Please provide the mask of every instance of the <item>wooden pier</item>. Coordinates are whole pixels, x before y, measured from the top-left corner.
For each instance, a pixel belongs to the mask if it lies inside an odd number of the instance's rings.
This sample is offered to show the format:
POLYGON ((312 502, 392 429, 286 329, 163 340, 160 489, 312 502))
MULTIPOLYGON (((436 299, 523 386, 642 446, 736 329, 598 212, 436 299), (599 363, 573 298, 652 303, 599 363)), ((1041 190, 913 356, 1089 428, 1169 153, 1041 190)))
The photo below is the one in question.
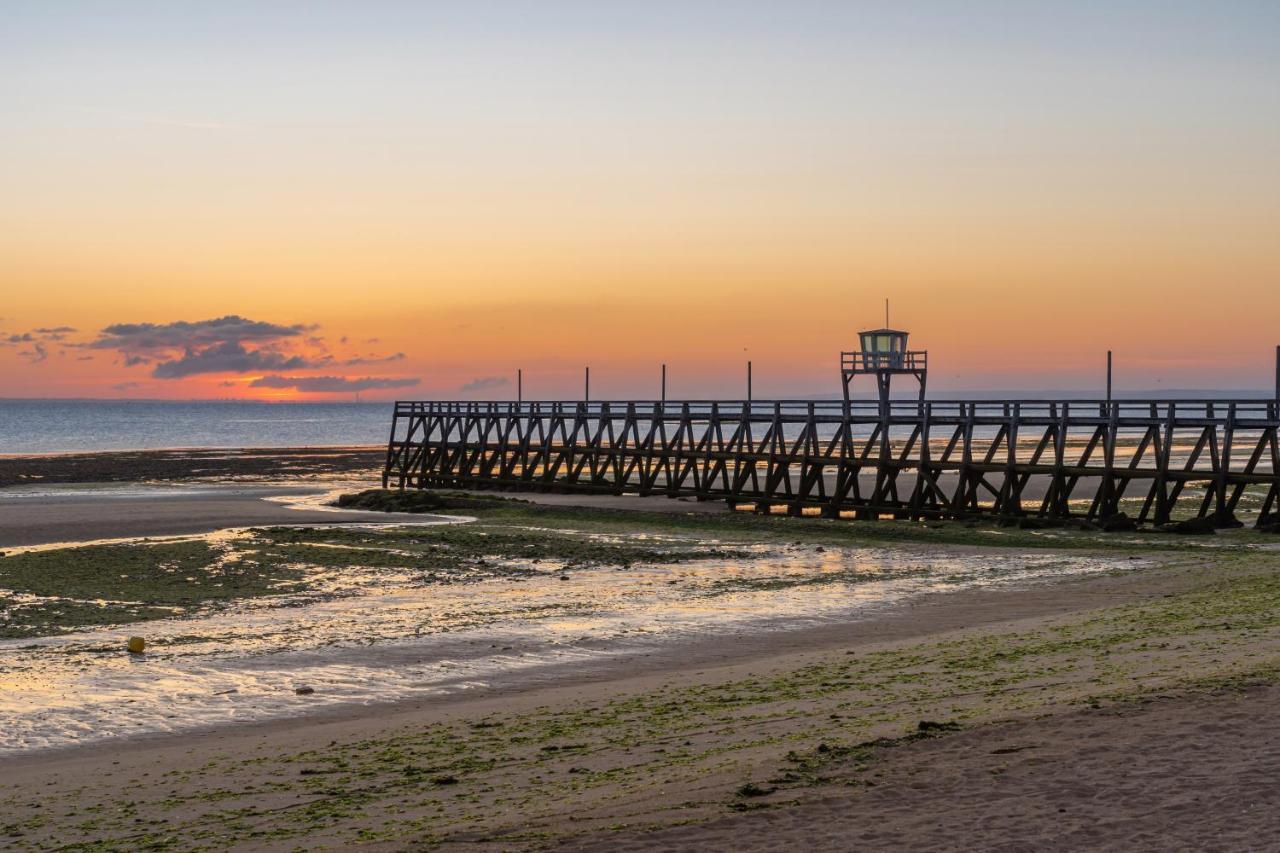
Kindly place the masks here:
POLYGON ((1274 399, 1191 399, 1185 400, 830 401, 398 402, 395 406, 383 485, 404 488, 480 488, 650 495, 725 501, 735 507, 863 518, 967 518, 976 516, 1074 518, 1103 522, 1123 512, 1140 523, 1163 524, 1190 518, 1212 519, 1216 526, 1235 526, 1240 518, 1271 521, 1280 505, 1280 407, 1274 399))

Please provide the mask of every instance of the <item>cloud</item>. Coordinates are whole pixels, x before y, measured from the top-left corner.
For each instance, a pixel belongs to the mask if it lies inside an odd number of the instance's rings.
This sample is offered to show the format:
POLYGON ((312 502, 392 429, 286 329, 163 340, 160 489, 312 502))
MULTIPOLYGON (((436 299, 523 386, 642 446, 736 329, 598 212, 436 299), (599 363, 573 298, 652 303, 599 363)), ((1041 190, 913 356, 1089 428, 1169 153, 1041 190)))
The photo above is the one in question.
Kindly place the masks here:
POLYGON ((459 390, 464 393, 492 389, 505 386, 510 383, 508 377, 498 376, 489 376, 476 378, 462 385, 459 390))
POLYGON ((301 336, 316 327, 301 324, 283 325, 251 320, 234 314, 215 319, 191 322, 179 321, 165 324, 137 323, 114 324, 103 329, 98 339, 86 345, 91 348, 114 349, 126 352, 166 349, 196 349, 217 344, 251 342, 268 342, 301 336))
POLYGON ((402 361, 407 357, 405 353, 398 352, 388 356, 379 357, 372 354, 366 357, 356 357, 345 360, 341 363, 346 366, 354 366, 380 364, 402 361))
POLYGON ((287 356, 277 351, 264 349, 248 350, 237 342, 226 342, 198 350, 188 349, 181 358, 160 362, 153 368, 151 376, 158 379, 180 379, 199 374, 222 373, 243 373, 267 370, 286 370, 303 369, 314 366, 309 360, 299 355, 287 356))
POLYGON ((75 333, 77 329, 67 326, 60 326, 49 328, 38 328, 32 331, 36 334, 49 341, 62 341, 70 334, 75 333))
POLYGON ((421 381, 415 378, 400 379, 371 377, 357 378, 330 376, 295 377, 276 375, 268 375, 256 379, 249 383, 250 387, 281 389, 289 389, 311 393, 338 392, 355 392, 378 389, 386 389, 415 386, 421 381))
POLYGON ((113 390, 120 391, 125 391, 134 389, 140 387, 140 383, 132 381, 128 381, 117 383, 111 386, 113 390))
POLYGON ((315 324, 280 324, 231 314, 211 319, 162 323, 129 322, 110 324, 92 336, 76 336, 77 329, 68 325, 50 325, 23 332, 0 335, 0 346, 23 347, 17 354, 35 364, 49 357, 48 347, 57 346, 58 355, 74 354, 79 362, 92 360, 97 351, 112 352, 115 362, 127 368, 146 367, 152 378, 169 381, 210 374, 265 376, 259 387, 288 387, 306 391, 352 391, 413 386, 418 380, 333 376, 299 377, 285 375, 294 372, 340 371, 342 367, 384 365, 407 360, 404 351, 381 356, 377 352, 334 354, 315 324))
MULTIPOLYGON (((165 323, 119 323, 105 327, 94 340, 84 344, 66 344, 89 349, 114 350, 123 357, 124 366, 153 365, 151 375, 156 379, 173 380, 204 374, 231 373, 251 373, 315 368, 333 360, 329 353, 309 351, 303 345, 316 346, 317 341, 308 334, 317 327, 304 324, 286 325, 249 319, 238 315, 227 315, 216 319, 165 323)), ((62 327, 49 331, 64 334, 62 327)))
POLYGON ((28 332, 10 334, 0 338, 0 345, 16 345, 24 343, 35 343, 40 340, 48 342, 59 342, 64 340, 68 334, 73 333, 77 330, 68 326, 60 326, 49 328, 38 328, 28 332))

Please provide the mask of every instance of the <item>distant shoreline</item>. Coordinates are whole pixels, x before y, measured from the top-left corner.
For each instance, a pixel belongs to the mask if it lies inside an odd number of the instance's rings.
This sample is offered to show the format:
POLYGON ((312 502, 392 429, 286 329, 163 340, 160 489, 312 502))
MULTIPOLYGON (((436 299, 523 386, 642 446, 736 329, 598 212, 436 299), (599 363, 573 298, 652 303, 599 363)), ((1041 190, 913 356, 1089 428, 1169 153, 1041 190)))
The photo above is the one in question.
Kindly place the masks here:
POLYGON ((333 476, 381 472, 386 447, 379 445, 318 445, 299 447, 214 447, 103 451, 0 455, 0 488, 48 484, 198 481, 251 481, 287 479, 293 481, 333 476))

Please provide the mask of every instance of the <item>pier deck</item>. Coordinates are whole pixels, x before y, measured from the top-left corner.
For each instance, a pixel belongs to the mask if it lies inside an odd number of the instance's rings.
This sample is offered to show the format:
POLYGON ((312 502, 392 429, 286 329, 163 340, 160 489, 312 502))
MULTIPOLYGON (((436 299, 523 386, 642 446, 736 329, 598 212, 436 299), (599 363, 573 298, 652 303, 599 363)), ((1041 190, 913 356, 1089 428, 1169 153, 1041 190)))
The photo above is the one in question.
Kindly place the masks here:
POLYGON ((1222 526, 1235 524, 1238 514, 1271 521, 1280 501, 1280 407, 1264 399, 1145 400, 851 401, 396 402, 383 484, 403 488, 490 488, 687 497, 832 517, 959 518, 987 515, 1105 520, 1123 511, 1138 521, 1157 524, 1193 517, 1210 518, 1222 526))

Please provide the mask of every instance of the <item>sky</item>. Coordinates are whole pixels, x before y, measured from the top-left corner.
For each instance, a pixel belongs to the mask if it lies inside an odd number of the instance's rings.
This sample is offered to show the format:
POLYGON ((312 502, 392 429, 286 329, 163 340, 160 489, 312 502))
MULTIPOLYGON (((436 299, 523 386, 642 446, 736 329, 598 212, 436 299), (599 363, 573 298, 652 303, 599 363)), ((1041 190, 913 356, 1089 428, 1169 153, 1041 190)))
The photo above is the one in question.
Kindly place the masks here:
POLYGON ((654 397, 666 362, 669 398, 740 397, 751 359, 757 398, 838 394, 839 351, 855 347, 857 330, 883 324, 883 299, 892 298, 892 321, 930 354, 932 392, 1006 388, 1043 392, 1101 388, 1106 350, 1115 350, 1117 389, 1270 388, 1280 326, 1280 2, 663 2, 180 2, 4 2, 0 39, 0 396, 301 399, 511 398, 521 368, 526 398, 578 398, 588 364, 593 398, 654 397))

